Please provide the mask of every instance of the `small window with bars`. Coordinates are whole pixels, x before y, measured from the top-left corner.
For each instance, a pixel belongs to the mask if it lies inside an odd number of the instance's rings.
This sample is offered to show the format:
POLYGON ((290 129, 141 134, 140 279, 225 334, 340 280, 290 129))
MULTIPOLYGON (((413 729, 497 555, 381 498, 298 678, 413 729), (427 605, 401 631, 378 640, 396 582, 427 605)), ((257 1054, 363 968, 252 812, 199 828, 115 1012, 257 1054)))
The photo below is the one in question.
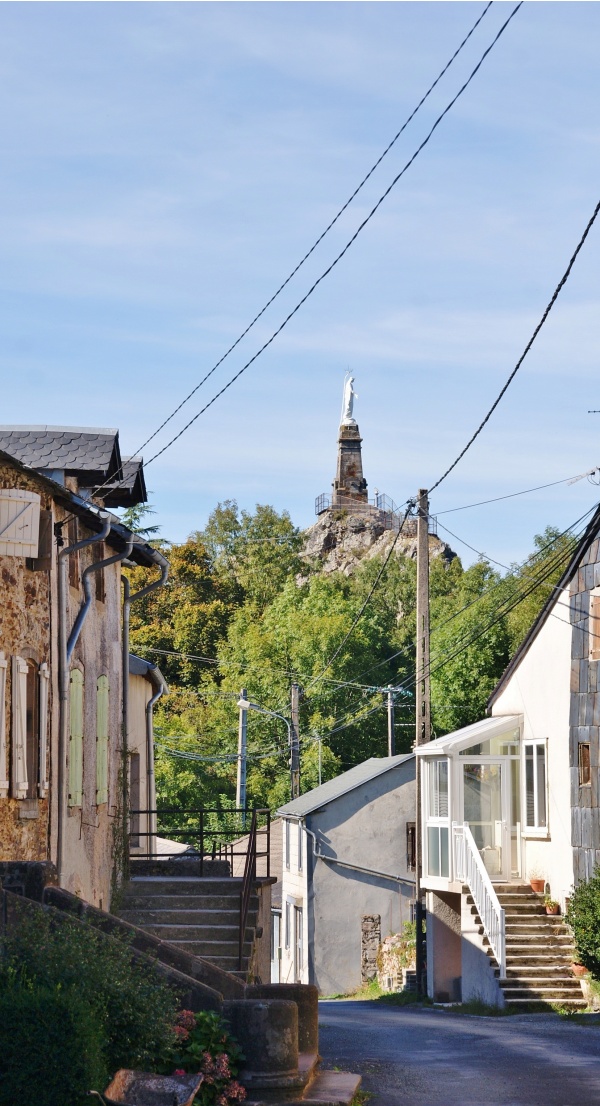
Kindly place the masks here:
POLYGON ((590 743, 580 742, 578 748, 579 787, 591 786, 590 743))

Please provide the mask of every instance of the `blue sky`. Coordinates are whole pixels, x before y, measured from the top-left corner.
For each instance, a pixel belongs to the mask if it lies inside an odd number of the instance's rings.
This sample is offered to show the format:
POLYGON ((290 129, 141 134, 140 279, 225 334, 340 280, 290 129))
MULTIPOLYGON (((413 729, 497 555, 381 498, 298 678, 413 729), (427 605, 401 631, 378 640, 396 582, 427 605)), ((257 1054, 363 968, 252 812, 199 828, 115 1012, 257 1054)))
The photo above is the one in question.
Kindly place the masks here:
MULTIPOLYGON (((405 119, 483 8, 483 3, 9 3, 0 4, 0 303, 2 422, 118 426, 124 454, 135 450, 235 339, 324 227, 405 119)), ((522 351, 599 197, 600 124, 598 120, 600 5, 577 3, 525 3, 465 94, 335 271, 256 364, 146 473, 163 535, 177 541, 201 526, 217 501, 235 497, 243 508, 269 502, 305 527, 313 521, 314 497, 332 484, 343 372, 354 371, 366 480, 398 501, 433 483, 469 437, 522 351)), ((595 227, 546 328, 488 428, 431 502, 434 512, 566 477, 600 465, 600 406, 599 226, 595 227)), ((160 448, 250 357, 325 268, 428 131, 514 5, 495 2, 462 55, 329 237, 241 345, 155 442, 160 448)), ((471 544, 503 562, 522 558, 546 523, 568 526, 600 497, 599 490, 585 482, 450 516, 447 524, 471 544)), ((467 563, 473 555, 451 539, 467 563)))

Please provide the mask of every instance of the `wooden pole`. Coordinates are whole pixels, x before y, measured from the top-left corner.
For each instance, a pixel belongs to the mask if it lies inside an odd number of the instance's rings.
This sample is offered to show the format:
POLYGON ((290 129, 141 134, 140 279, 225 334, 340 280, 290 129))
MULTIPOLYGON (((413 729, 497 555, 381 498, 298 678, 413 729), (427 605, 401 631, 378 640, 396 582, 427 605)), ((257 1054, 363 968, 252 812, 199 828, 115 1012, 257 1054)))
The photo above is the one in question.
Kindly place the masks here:
MULTIPOLYGON (((246 821, 246 785, 247 763, 247 722, 248 710, 240 707, 239 712, 238 743, 237 777, 236 796, 236 807, 243 810, 242 817, 242 825, 245 829, 246 821)), ((244 701, 247 697, 247 693, 246 688, 241 688, 240 697, 244 701)))
POLYGON ((395 714, 393 694, 393 689, 389 686, 387 689, 387 703, 388 725, 388 756, 395 756, 395 714))
MULTIPOLYGON (((429 506, 427 489, 420 489, 417 498, 417 593, 416 616, 416 726, 415 741, 417 746, 428 742, 431 736, 430 691, 429 566, 429 506)), ((421 889, 422 853, 421 765, 418 755, 416 761, 416 838, 415 879, 416 961, 417 986, 420 995, 426 992, 426 982, 424 978, 425 958, 425 935, 423 931, 424 912, 421 889)))

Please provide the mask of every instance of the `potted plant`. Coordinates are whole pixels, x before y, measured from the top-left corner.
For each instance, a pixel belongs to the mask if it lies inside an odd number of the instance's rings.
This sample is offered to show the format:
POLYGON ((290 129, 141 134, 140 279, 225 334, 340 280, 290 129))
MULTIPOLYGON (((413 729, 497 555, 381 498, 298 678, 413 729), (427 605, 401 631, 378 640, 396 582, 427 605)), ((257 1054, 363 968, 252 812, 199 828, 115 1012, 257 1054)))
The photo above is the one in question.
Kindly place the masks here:
POLYGON ((558 915, 560 911, 560 906, 557 901, 552 899, 550 895, 546 895, 544 899, 544 903, 545 909, 547 915, 558 915))
POLYGON ((576 977, 580 978, 588 974, 588 971, 586 967, 580 963, 576 962, 571 962, 571 968, 573 973, 576 977))
POLYGON ((532 889, 535 893, 544 894, 545 890, 545 878, 541 877, 534 871, 529 878, 530 885, 532 889))

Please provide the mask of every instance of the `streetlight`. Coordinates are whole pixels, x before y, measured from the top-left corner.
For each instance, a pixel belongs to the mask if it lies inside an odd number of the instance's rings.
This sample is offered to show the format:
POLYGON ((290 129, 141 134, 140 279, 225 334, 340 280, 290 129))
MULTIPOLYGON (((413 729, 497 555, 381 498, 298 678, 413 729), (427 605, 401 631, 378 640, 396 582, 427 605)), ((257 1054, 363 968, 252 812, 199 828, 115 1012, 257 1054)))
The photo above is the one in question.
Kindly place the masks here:
MULTIPOLYGON (((291 729, 291 723, 280 713, 268 710, 255 703, 248 700, 242 695, 237 704, 240 711, 240 719, 245 718, 249 709, 266 715, 277 718, 285 723, 288 733, 288 744, 291 760, 293 760, 293 755, 291 729)), ((242 769, 241 758, 238 762, 238 781, 243 778, 243 804, 245 807, 245 749, 244 747, 243 757, 244 761, 242 769)), ((292 798, 293 796, 293 768, 292 770, 292 798)))

